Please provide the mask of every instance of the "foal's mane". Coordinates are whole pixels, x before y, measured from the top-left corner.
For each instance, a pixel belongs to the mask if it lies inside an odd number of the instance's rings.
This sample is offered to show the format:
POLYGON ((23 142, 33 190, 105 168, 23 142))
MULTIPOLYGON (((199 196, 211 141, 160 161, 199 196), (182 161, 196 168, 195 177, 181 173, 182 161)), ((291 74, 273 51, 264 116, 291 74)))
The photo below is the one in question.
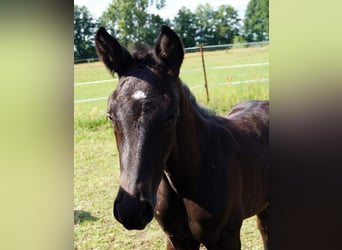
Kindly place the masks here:
POLYGON ((190 90, 189 87, 182 82, 182 86, 186 95, 189 99, 191 103, 197 112, 201 115, 206 118, 210 118, 211 117, 216 116, 216 112, 206 107, 201 104, 198 103, 195 97, 190 90))
POLYGON ((132 56, 135 62, 139 64, 140 63, 145 64, 153 67, 157 62, 161 62, 160 61, 155 55, 154 51, 148 46, 142 43, 138 42, 134 44, 134 47, 131 53, 132 56))

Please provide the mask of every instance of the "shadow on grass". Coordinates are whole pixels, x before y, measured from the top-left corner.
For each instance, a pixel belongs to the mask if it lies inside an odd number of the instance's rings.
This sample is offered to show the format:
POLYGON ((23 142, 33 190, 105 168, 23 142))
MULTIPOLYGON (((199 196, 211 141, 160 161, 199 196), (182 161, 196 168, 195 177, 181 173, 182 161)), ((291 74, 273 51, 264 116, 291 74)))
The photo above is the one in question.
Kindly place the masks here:
POLYGON ((81 210, 74 210, 74 225, 77 224, 81 224, 82 222, 89 221, 97 221, 99 218, 93 216, 88 212, 81 210))

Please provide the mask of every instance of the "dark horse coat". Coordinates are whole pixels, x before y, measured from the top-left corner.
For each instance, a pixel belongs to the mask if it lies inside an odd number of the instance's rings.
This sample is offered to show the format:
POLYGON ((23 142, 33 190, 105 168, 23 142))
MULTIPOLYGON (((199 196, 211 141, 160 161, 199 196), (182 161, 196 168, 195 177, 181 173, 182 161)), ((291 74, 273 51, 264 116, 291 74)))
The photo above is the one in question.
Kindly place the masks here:
POLYGON ((112 73, 117 73, 120 82, 108 100, 108 116, 112 122, 120 158, 120 188, 114 203, 113 213, 116 219, 128 229, 143 229, 155 217, 168 238, 167 249, 199 249, 201 242, 209 249, 241 249, 240 230, 243 219, 258 214, 258 224, 266 249, 268 236, 267 224, 269 197, 268 193, 269 185, 268 177, 269 173, 269 106, 268 101, 245 101, 234 106, 227 117, 218 116, 198 105, 190 90, 179 80, 179 73, 184 55, 182 43, 176 33, 166 26, 162 26, 161 32, 153 49, 148 49, 141 45, 131 54, 101 27, 96 35, 96 46, 98 55, 112 73))

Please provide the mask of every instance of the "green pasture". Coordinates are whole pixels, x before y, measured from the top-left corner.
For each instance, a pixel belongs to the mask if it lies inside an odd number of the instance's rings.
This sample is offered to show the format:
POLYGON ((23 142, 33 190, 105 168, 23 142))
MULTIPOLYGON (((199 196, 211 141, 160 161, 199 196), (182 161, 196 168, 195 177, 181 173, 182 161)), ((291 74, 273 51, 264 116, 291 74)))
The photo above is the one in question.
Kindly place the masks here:
MULTIPOLYGON (((143 231, 130 231, 126 230, 114 219, 112 211, 113 203, 118 187, 119 174, 118 155, 113 134, 110 123, 106 119, 106 100, 89 102, 75 103, 74 110, 74 249, 129 249, 154 250, 165 249, 166 244, 164 235, 154 219, 143 231)), ((205 58, 210 98, 211 102, 207 103, 200 55, 199 53, 189 53, 185 55, 180 78, 189 86, 199 102, 215 110, 218 114, 225 115, 229 112, 230 108, 239 101, 251 99, 269 99, 269 83, 261 79, 268 79, 269 65, 246 67, 213 69, 213 67, 253 64, 268 62, 269 50, 268 45, 263 47, 234 49, 209 52, 205 52, 205 58), (258 80, 253 83, 233 84, 235 81, 258 80)), ((116 76, 112 77, 101 62, 78 64, 74 66, 74 101, 109 96, 115 87, 117 81, 116 76), (113 79, 113 81, 102 83, 83 85, 78 84, 88 82, 104 80, 113 79)), ((262 240, 256 227, 255 216, 244 221, 241 231, 242 249, 262 249, 262 240)))

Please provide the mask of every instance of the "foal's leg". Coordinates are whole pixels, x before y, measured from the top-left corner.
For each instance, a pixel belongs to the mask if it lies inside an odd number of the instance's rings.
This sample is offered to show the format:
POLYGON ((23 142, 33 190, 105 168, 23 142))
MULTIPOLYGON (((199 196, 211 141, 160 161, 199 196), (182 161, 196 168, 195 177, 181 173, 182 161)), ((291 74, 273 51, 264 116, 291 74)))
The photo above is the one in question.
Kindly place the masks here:
POLYGON ((218 231, 216 233, 217 238, 208 239, 204 242, 203 243, 208 250, 241 250, 240 230, 242 225, 242 219, 238 220, 237 218, 235 222, 231 221, 225 228, 222 228, 218 231))
POLYGON ((258 214, 257 215, 257 222, 258 228, 261 234, 263 240, 264 248, 266 250, 268 250, 268 229, 268 224, 269 210, 269 206, 263 210, 263 211, 258 214))
POLYGON ((197 242, 189 239, 188 240, 184 239, 170 238, 172 237, 169 237, 167 243, 167 250, 198 250, 200 246, 200 243, 197 242))
POLYGON ((194 239, 189 228, 187 214, 182 200, 173 190, 165 176, 164 176, 160 184, 158 191, 157 198, 157 202, 155 212, 155 217, 162 229, 166 234, 168 238, 167 243, 167 250, 198 250, 201 244, 194 239))
POLYGON ((230 232, 222 235, 221 239, 220 239, 217 241, 211 242, 207 243, 209 242, 204 243, 204 244, 208 250, 241 250, 240 231, 241 230, 237 230, 234 232, 230 232))

